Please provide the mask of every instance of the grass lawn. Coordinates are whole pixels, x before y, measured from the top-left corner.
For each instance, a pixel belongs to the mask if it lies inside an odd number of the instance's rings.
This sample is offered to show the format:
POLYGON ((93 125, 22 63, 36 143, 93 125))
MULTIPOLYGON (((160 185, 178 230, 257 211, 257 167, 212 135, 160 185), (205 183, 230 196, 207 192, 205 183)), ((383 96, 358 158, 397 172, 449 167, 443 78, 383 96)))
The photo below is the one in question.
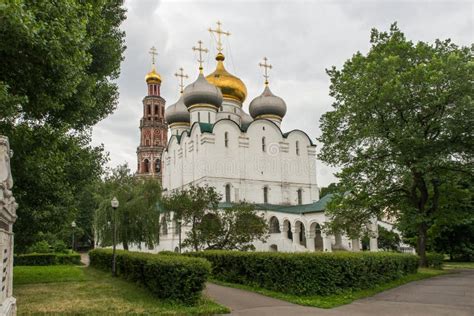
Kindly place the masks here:
POLYGON ((474 269, 474 262, 444 262, 443 267, 446 269, 474 269))
POLYGON ((207 298, 203 298, 196 306, 188 306, 158 299, 143 288, 119 278, 114 278, 109 274, 89 267, 69 266, 16 266, 14 270, 14 295, 17 299, 18 315, 33 314, 60 314, 89 315, 134 314, 173 315, 210 315, 218 313, 228 313, 229 309, 214 302, 207 298))
POLYGON ((216 284, 241 289, 256 292, 271 297, 283 300, 297 304, 322 308, 331 308, 350 303, 355 300, 371 296, 383 291, 411 282, 447 273, 446 271, 431 269, 426 269, 422 268, 415 274, 408 275, 400 279, 376 286, 370 289, 353 291, 347 291, 340 293, 327 296, 301 296, 281 293, 256 287, 245 285, 224 282, 216 280, 212 280, 210 281, 216 284))

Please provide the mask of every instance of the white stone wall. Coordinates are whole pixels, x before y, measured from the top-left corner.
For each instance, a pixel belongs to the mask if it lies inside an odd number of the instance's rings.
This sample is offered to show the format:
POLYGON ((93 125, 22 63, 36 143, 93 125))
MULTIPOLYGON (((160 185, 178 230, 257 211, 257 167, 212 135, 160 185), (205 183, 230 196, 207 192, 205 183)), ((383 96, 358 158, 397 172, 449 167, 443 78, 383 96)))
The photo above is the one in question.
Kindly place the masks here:
POLYGON ((163 153, 163 187, 168 190, 174 190, 190 184, 206 184, 214 187, 224 196, 226 183, 231 185, 231 197, 232 202, 244 200, 256 203, 263 203, 263 187, 269 187, 268 203, 275 204, 298 204, 298 190, 302 189, 302 203, 307 204, 319 200, 319 193, 316 176, 316 150, 305 133, 298 131, 292 131, 286 138, 282 136, 280 129, 273 123, 267 120, 257 120, 250 125, 246 133, 241 132, 240 127, 232 121, 225 119, 216 122, 211 133, 202 133, 199 124, 194 124, 189 134, 185 133, 178 145, 178 138, 172 136, 168 145, 168 149, 163 153), (265 138, 265 151, 262 150, 262 138, 265 138), (225 146, 225 136, 227 132, 228 146, 225 146), (296 142, 299 148, 297 155, 296 142))

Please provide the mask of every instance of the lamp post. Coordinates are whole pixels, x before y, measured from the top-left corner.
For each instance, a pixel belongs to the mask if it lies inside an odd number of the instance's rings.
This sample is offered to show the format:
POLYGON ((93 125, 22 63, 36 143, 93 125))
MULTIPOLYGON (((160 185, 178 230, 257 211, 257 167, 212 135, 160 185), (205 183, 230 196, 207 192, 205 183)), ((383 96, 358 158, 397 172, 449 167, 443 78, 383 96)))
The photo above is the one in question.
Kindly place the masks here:
POLYGON ((76 250, 75 249, 75 231, 76 225, 75 221, 72 221, 71 225, 72 229, 72 251, 76 250))
POLYGON ((116 276, 116 217, 116 210, 119 206, 119 202, 116 197, 112 197, 114 198, 111 201, 111 205, 113 209, 112 219, 113 221, 113 253, 112 272, 113 276, 116 276))

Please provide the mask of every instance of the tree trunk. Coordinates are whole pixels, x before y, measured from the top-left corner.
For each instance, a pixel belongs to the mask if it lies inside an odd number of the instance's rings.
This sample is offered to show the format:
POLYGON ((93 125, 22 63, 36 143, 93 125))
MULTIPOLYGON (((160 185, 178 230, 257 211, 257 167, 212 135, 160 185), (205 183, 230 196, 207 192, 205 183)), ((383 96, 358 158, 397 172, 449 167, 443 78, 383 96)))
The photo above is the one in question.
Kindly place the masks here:
POLYGON ((420 257, 420 267, 427 267, 426 250, 427 230, 427 226, 424 222, 420 224, 417 245, 417 252, 420 257))
POLYGON ((122 244, 123 242, 123 249, 127 251, 129 250, 129 246, 127 241, 123 241, 122 244))

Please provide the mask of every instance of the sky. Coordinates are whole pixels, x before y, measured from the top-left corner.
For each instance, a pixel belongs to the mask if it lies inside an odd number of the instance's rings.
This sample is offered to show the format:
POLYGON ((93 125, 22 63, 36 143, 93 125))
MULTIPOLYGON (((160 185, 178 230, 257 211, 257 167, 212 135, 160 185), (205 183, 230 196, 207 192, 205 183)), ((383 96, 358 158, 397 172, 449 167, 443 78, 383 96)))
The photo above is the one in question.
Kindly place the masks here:
MULTIPOLYGON (((201 39, 210 52, 205 58, 204 69, 206 75, 215 69, 216 43, 207 30, 215 27, 218 20, 222 21, 222 29, 232 34, 224 40, 225 65, 228 71, 242 79, 247 87, 248 95, 243 108, 247 112, 251 100, 263 91, 264 78, 258 64, 265 55, 273 67, 270 72, 270 86, 273 93, 283 98, 287 105, 287 113, 282 122, 282 130, 302 129, 314 140, 320 135, 319 121, 322 114, 331 110, 332 99, 329 95, 329 79, 325 70, 333 66, 341 68, 346 60, 358 51, 365 53, 369 50, 370 29, 375 28, 385 32, 394 21, 411 41, 433 42, 437 39, 451 38, 457 45, 471 45, 474 41, 474 1, 386 1, 382 0, 360 1, 282 1, 273 0, 247 1, 217 0, 195 1, 126 0, 127 18, 121 27, 126 33, 126 45, 125 58, 121 66, 121 74, 118 81, 120 97, 118 106, 114 113, 96 125, 92 132, 93 145, 103 144, 110 155, 109 167, 127 162, 132 169, 136 168, 136 151, 139 141, 139 121, 142 115, 142 100, 146 93, 144 77, 151 67, 150 47, 155 46, 158 52, 157 69, 162 78, 161 94, 168 105, 174 104, 179 96, 178 80, 174 75, 181 66, 189 76, 188 84, 194 81, 198 74, 197 54, 190 49, 201 39)), ((334 174, 338 169, 318 161, 317 174, 319 186, 325 186, 337 180, 334 174)), ((319 150, 322 145, 316 142, 319 150)))

